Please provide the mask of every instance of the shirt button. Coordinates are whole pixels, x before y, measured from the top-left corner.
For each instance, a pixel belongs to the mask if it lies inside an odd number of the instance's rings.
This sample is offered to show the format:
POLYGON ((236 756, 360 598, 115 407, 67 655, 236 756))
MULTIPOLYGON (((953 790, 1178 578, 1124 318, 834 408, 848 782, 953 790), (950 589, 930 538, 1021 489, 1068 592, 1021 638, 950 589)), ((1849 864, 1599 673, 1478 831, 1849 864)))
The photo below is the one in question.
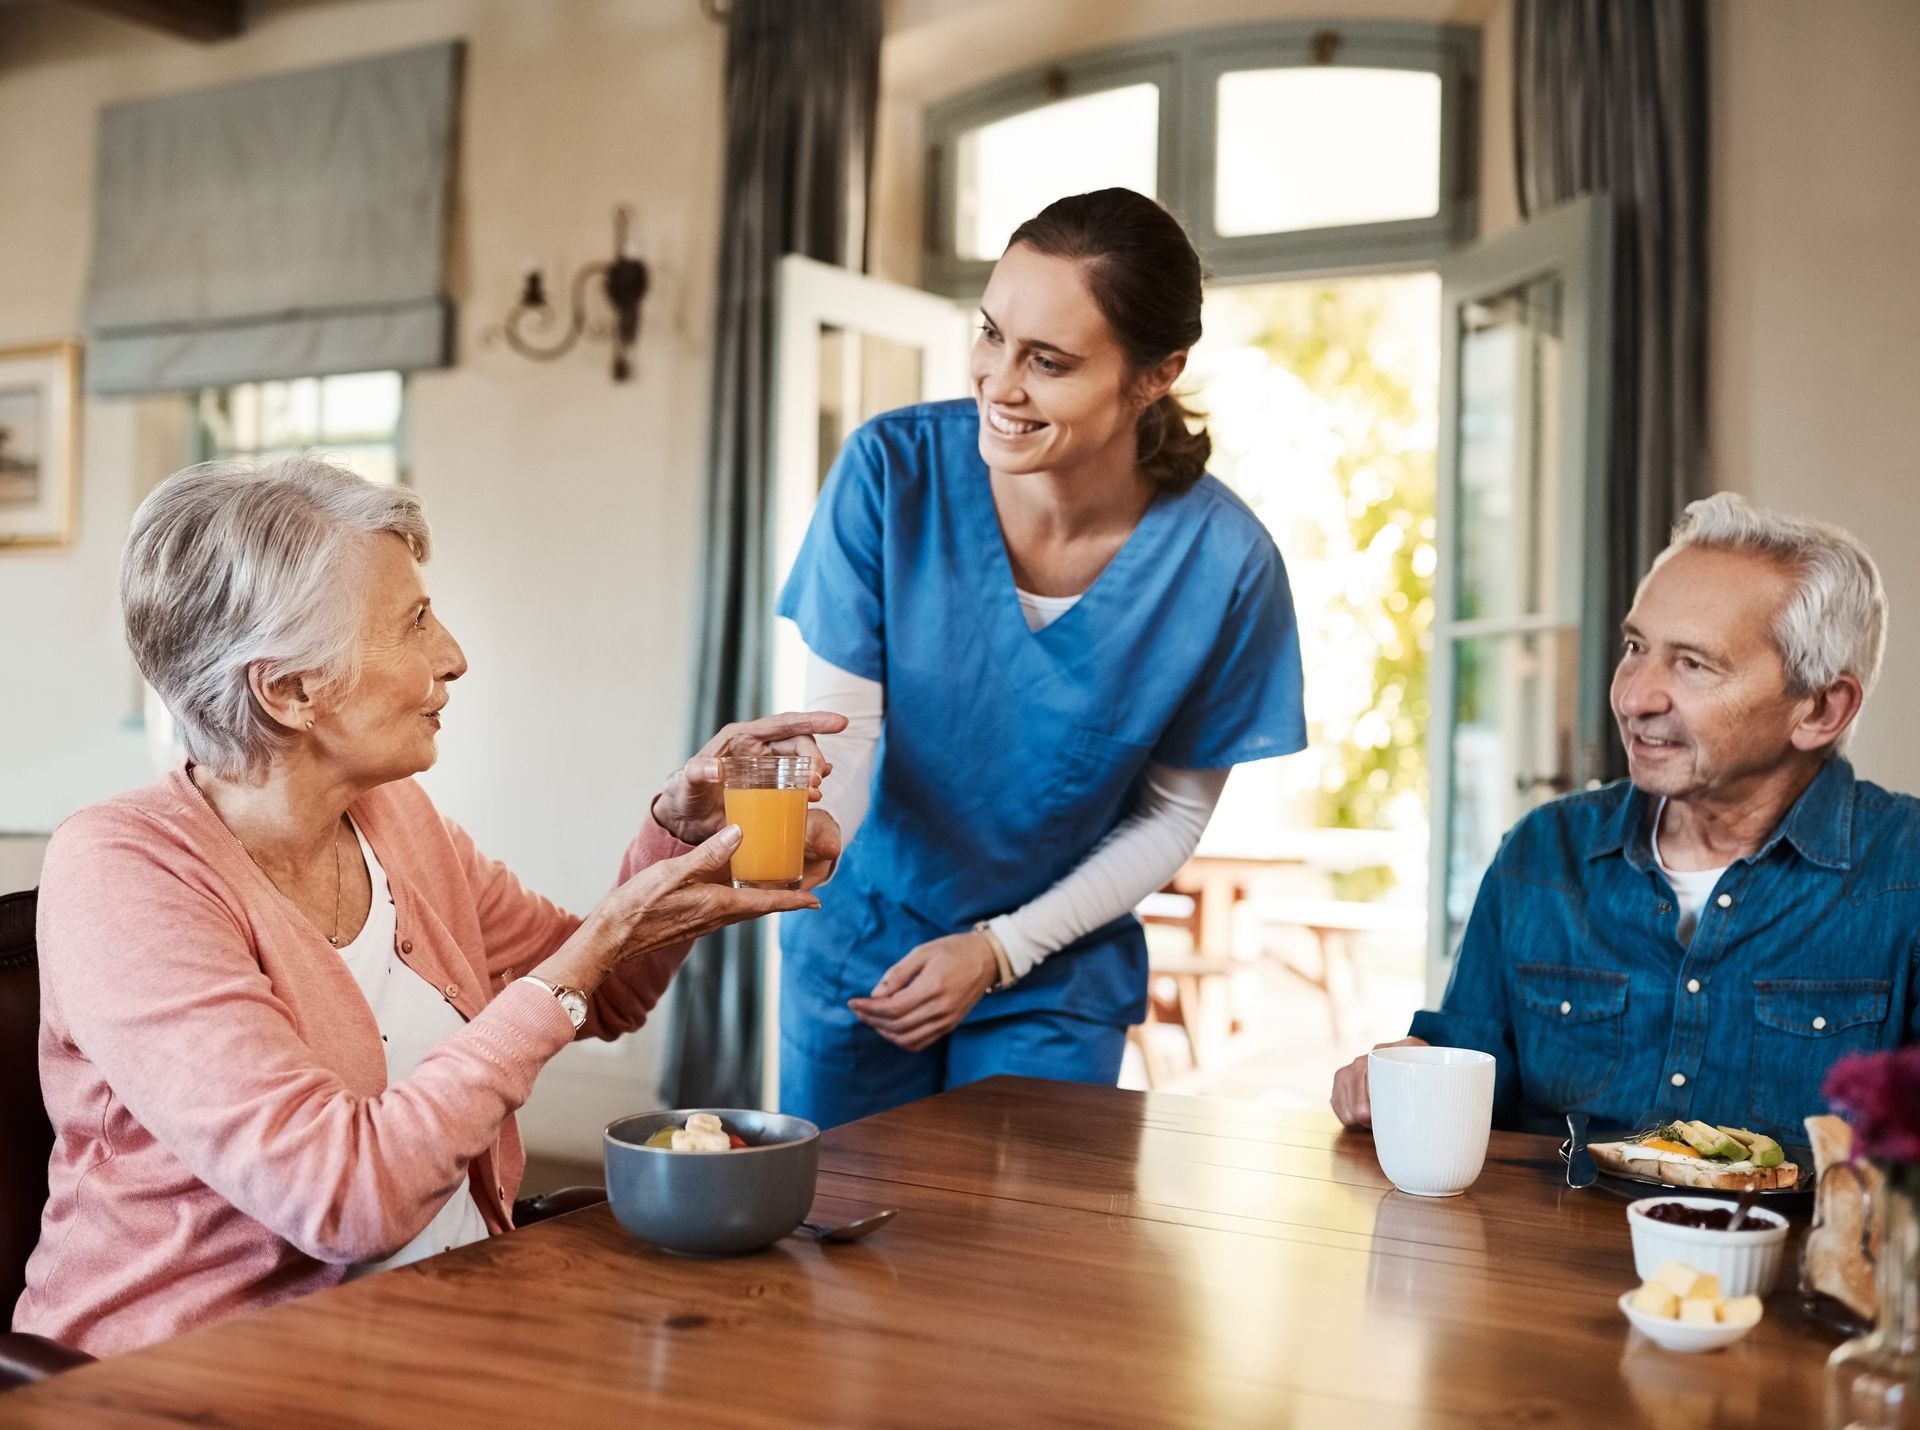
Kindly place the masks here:
POLYGON ((1560 1011, 1562 1015, 1570 1014, 1572 1010, 1572 1004, 1568 1001, 1563 1001, 1560 1005, 1560 1011))
POLYGON ((1690 994, 1698 994, 1701 989, 1701 985, 1698 979, 1690 979, 1685 987, 1690 994))
POLYGON ((458 985, 450 983, 445 989, 445 996, 450 1000, 455 999, 459 993, 458 985))
POLYGON ((1823 1030, 1827 1025, 1827 1019, 1823 1016, 1816 1016, 1812 1021, 1812 1027, 1816 1030, 1823 1030))
POLYGON ((413 950, 413 942, 409 939, 405 939, 401 941, 400 950, 402 954, 410 954, 413 950))
POLYGON ((1731 895, 1723 893, 1717 897, 1716 902, 1720 908, 1724 909, 1732 907, 1733 900, 1731 895))
POLYGON ((1676 1072, 1671 1076, 1670 1081, 1671 1085, 1677 1088, 1685 1086, 1687 1079, 1683 1073, 1676 1072))

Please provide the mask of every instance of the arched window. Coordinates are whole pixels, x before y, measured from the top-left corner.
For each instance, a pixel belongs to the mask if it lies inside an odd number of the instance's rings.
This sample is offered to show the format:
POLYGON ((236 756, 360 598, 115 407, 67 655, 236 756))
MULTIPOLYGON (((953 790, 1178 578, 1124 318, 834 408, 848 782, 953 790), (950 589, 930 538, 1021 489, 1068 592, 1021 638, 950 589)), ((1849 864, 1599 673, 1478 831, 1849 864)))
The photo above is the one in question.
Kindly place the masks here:
POLYGON ((930 110, 925 278, 928 287, 955 295, 977 293, 1013 227, 1059 195, 1119 184, 1153 194, 1183 219, 1215 277, 1235 278, 1429 265, 1475 232, 1473 96, 1480 38, 1475 28, 1391 23, 1343 25, 1288 23, 1197 33, 1085 56, 1007 78, 930 110))

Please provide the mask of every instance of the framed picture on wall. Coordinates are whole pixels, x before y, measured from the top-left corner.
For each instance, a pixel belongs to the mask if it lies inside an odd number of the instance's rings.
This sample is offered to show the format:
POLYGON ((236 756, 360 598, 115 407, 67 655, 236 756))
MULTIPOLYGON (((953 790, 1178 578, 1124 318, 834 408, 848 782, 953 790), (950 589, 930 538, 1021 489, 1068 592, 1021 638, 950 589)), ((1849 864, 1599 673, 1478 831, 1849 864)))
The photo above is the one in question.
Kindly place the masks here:
POLYGON ((78 466, 80 345, 72 340, 0 348, 0 552, 9 548, 63 546, 72 540, 78 466))

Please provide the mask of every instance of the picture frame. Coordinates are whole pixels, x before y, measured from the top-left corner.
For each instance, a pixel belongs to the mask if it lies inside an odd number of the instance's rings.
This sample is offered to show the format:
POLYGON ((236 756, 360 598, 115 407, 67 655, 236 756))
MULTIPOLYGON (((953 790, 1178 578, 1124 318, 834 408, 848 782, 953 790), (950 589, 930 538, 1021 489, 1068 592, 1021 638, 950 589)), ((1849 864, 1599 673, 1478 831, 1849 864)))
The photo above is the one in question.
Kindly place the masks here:
POLYGON ((0 347, 0 551, 67 546, 73 540, 79 463, 81 346, 76 340, 61 340, 35 344, 0 347))

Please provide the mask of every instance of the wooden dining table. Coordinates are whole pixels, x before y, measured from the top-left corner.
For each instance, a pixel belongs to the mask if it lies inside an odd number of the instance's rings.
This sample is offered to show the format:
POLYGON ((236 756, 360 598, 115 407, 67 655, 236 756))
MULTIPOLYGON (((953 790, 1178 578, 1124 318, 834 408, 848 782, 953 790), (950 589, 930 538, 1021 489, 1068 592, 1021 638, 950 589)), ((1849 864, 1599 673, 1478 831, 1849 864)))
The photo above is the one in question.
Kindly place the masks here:
POLYGON ((1666 1353, 1632 1332, 1614 1302, 1635 1281, 1623 1202, 1604 1189, 1568 1189, 1550 1138, 1495 1133, 1484 1173, 1463 1197, 1428 1201, 1391 1190, 1365 1133, 1344 1133, 1322 1112, 999 1077, 824 1133, 815 1218, 841 1219, 891 1205, 900 1215, 866 1241, 833 1247, 798 1238, 731 1260, 685 1260, 639 1243, 599 1206, 101 1362, 0 1397, 0 1426, 713 1426, 1458 1427, 1780 1427, 1817 1427, 1822 1365, 1836 1338, 1801 1315, 1789 1283, 1750 1337, 1715 1355, 1666 1353))

